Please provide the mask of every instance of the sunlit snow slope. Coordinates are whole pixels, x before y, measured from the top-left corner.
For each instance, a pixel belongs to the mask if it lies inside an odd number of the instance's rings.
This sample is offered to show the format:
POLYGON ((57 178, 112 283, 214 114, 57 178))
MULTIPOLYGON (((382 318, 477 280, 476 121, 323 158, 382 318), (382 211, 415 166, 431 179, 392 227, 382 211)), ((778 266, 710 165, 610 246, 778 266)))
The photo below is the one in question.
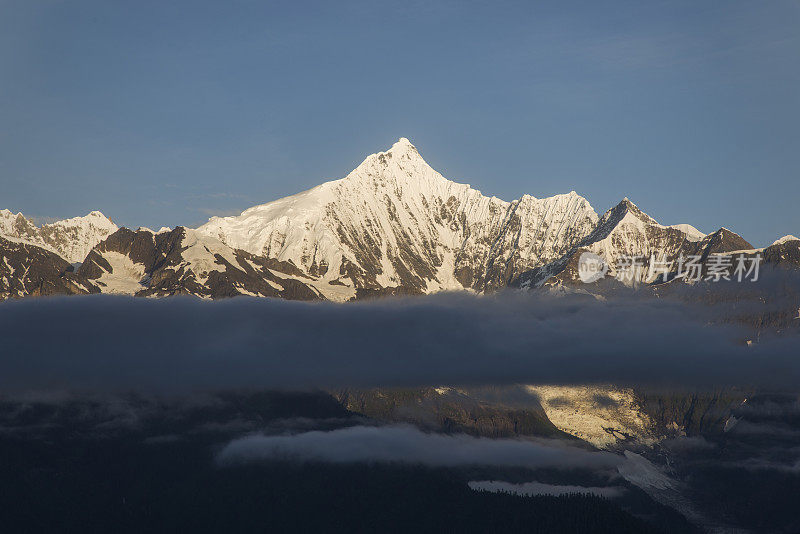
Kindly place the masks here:
POLYGON ((588 201, 574 192, 542 199, 526 195, 512 202, 485 196, 470 186, 449 181, 429 166, 408 139, 402 138, 387 151, 371 155, 345 178, 325 183, 305 192, 246 210, 239 216, 212 219, 198 229, 200 233, 217 238, 231 247, 294 264, 302 271, 327 285, 345 288, 375 290, 401 287, 405 291, 426 292, 467 288, 477 290, 505 286, 510 279, 522 272, 559 258, 592 231, 599 217, 588 201))

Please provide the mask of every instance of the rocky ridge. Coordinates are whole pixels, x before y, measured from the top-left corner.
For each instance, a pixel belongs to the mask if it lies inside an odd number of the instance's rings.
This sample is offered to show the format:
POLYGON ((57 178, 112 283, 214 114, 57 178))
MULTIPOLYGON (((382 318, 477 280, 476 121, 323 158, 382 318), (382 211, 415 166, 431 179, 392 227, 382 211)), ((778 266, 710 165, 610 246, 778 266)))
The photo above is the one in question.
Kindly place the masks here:
MULTIPOLYGON (((640 257, 642 265, 625 284, 632 286, 658 284, 650 259, 698 255, 704 263, 723 253, 761 254, 765 264, 793 270, 800 268, 800 240, 788 234, 765 249, 756 249, 739 235, 724 228, 707 235, 688 224, 667 226, 659 223, 626 198, 599 217, 587 200, 573 191, 542 199, 527 195, 510 202, 486 196, 469 185, 449 181, 429 166, 409 140, 402 138, 387 151, 370 155, 344 178, 326 183, 296 195, 247 209, 237 217, 214 217, 196 230, 181 227, 157 231, 120 229, 100 212, 39 226, 23 215, 0 209, 0 252, 9 264, 45 262, 35 270, 5 268, 4 298, 25 296, 44 279, 29 279, 38 268, 56 288, 67 279, 79 282, 77 292, 121 293, 142 296, 194 295, 212 299, 240 295, 343 301, 383 295, 424 294, 445 290, 490 291, 502 288, 575 287, 595 291, 579 279, 579 259, 584 252, 596 254, 609 266, 608 278, 615 279, 618 265, 625 257, 640 257), (73 265, 73 271, 66 270, 62 261, 73 265)), ((671 271, 666 279, 682 281, 671 271)))

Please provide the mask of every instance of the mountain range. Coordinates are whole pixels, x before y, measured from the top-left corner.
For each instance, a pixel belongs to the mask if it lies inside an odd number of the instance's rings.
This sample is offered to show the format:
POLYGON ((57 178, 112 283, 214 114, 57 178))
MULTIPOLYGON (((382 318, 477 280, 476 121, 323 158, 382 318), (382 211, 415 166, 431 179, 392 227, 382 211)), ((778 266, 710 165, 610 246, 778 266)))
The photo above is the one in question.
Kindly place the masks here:
POLYGON ((214 217, 198 228, 122 229, 100 212, 39 226, 20 213, 0 210, 0 299, 56 294, 109 293, 149 296, 188 294, 209 299, 245 295, 293 299, 345 301, 380 295, 431 293, 441 291, 466 290, 481 293, 506 287, 579 286, 578 259, 584 251, 600 255, 614 275, 614 267, 623 256, 644 257, 643 268, 631 282, 648 285, 656 282, 648 273, 649 257, 700 256, 704 262, 719 253, 762 254, 765 263, 800 268, 800 239, 789 235, 760 250, 725 227, 706 235, 689 224, 661 225, 626 198, 600 216, 585 198, 573 191, 543 199, 527 195, 508 202, 447 179, 428 165, 408 139, 402 138, 388 150, 371 155, 345 177, 286 198, 249 208, 236 217, 214 217))

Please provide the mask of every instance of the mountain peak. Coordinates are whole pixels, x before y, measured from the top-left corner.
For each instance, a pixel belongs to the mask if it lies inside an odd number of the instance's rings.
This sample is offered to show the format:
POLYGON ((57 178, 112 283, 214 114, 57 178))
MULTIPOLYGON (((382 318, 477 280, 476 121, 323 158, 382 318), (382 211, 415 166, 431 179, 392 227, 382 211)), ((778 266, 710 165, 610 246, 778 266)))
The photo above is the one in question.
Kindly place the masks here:
POLYGON ((410 142, 408 138, 402 137, 397 140, 384 154, 388 154, 390 153, 396 156, 401 157, 404 155, 411 155, 419 157, 419 153, 414 145, 410 142))
POLYGON ((8 210, 0 210, 0 236, 8 237, 28 243, 54 252, 70 263, 81 262, 95 245, 119 229, 113 222, 99 211, 93 211, 86 215, 52 222, 39 226, 21 213, 14 214, 8 210))
POLYGON ((625 197, 605 213, 609 215, 613 215, 621 218, 625 216, 625 214, 630 212, 635 215, 642 213, 638 206, 631 201, 628 197, 625 197))
POLYGON ((745 250, 754 250, 753 245, 748 242, 738 234, 722 226, 720 229, 710 234, 705 238, 708 242, 707 250, 711 253, 721 253, 745 250))
POLYGON ((657 223, 654 219, 645 213, 634 203, 627 197, 625 197, 614 207, 609 211, 623 218, 626 213, 630 213, 637 218, 649 223, 657 223))
POLYGON ((793 235, 786 235, 776 240, 771 244, 774 245, 779 245, 789 241, 800 240, 800 238, 797 237, 793 235))
MULTIPOLYGON (((352 181, 372 180, 379 176, 389 176, 397 178, 407 179, 413 176, 415 180, 423 176, 437 174, 425 161, 411 142, 405 136, 396 141, 388 150, 372 154, 366 157, 361 164, 345 177, 345 180, 352 181)), ((438 176, 443 180, 445 178, 438 176)))
POLYGON ((600 221, 599 225, 595 231, 597 234, 595 240, 607 237, 617 226, 626 221, 639 225, 643 224, 648 225, 658 225, 657 221, 645 213, 637 206, 626 197, 616 205, 605 212, 600 221))

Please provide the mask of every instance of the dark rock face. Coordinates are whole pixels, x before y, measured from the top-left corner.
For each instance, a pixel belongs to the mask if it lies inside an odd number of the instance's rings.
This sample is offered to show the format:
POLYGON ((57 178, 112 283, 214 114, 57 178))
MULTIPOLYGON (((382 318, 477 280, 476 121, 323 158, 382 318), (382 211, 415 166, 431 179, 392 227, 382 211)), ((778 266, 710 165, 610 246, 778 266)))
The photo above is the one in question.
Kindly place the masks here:
POLYGON ((98 293, 99 289, 84 277, 73 272, 73 267, 58 255, 45 249, 30 244, 14 242, 0 237, 0 300, 30 296, 64 295, 98 293))
POLYGON ((754 249, 752 245, 737 234, 725 228, 721 228, 700 242, 700 247, 703 251, 694 253, 701 253, 704 259, 710 254, 717 253, 725 253, 729 252, 754 249))
POLYGON ((315 300, 320 298, 319 293, 295 274, 291 265, 256 256, 240 250, 234 250, 214 241, 193 240, 192 231, 179 227, 171 231, 157 234, 147 230, 132 231, 124 228, 114 233, 94 248, 79 269, 78 274, 94 282, 104 290, 115 293, 115 287, 107 275, 116 275, 113 258, 123 256, 138 269, 131 294, 138 296, 167 296, 183 294, 215 299, 243 295, 283 298, 293 300, 315 300))
POLYGON ((782 243, 775 244, 768 247, 763 251, 763 261, 768 264, 790 269, 800 269, 800 240, 790 240, 782 243))
POLYGON ((376 299, 384 297, 421 295, 424 294, 419 288, 411 288, 404 286, 398 286, 400 287, 377 288, 372 289, 368 288, 356 288, 356 296, 351 300, 365 300, 376 299))
POLYGON ((717 391, 697 392, 685 392, 663 391, 657 392, 641 390, 636 392, 639 401, 655 424, 660 435, 669 435, 678 427, 689 436, 708 434, 718 434, 724 431, 725 424, 734 409, 742 404, 754 392, 750 390, 722 389, 717 391))

